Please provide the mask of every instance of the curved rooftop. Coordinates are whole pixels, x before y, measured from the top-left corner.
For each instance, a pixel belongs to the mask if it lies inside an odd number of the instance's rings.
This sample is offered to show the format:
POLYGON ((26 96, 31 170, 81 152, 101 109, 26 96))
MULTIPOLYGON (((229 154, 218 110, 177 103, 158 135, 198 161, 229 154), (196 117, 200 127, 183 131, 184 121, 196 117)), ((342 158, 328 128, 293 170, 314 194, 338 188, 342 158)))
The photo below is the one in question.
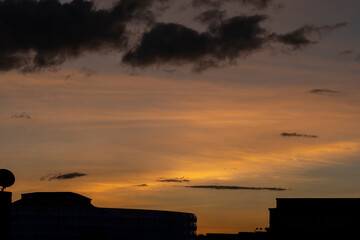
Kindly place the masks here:
POLYGON ((101 210, 109 212, 114 212, 126 214, 152 214, 156 213, 163 214, 172 214, 180 216, 187 216, 194 219, 196 222, 196 215, 191 213, 161 210, 132 209, 114 208, 102 208, 96 207, 91 204, 91 199, 79 194, 71 192, 35 192, 33 193, 29 193, 21 194, 21 199, 16 201, 12 203, 13 208, 29 207, 33 208, 52 207, 60 208, 64 207, 69 208, 92 208, 101 210))
POLYGON ((91 203, 91 199, 76 193, 70 192, 37 192, 31 193, 21 194, 21 199, 13 203, 14 207, 26 206, 53 207, 95 207, 91 203))

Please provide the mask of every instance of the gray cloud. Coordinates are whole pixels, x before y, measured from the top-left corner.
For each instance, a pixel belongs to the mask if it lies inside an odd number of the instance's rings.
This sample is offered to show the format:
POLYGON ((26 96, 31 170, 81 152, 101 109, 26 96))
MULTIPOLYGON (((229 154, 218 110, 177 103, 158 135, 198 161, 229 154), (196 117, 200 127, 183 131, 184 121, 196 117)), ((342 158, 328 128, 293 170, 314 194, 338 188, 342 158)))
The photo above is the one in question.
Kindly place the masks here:
POLYGON ((354 53, 354 50, 345 50, 341 51, 338 55, 339 56, 348 55, 354 53))
POLYGON ((318 94, 329 94, 333 95, 331 94, 337 94, 341 92, 329 89, 314 89, 308 92, 311 92, 309 93, 318 94))
POLYGON ((282 134, 281 132, 281 136, 286 137, 299 137, 314 138, 318 138, 318 136, 314 135, 300 134, 294 133, 296 132, 292 133, 283 132, 282 134))
POLYGON ((225 10, 211 9, 213 10, 208 10, 195 17, 195 20, 207 25, 208 24, 219 24, 222 22, 226 15, 226 11, 225 10))
POLYGON ((320 38, 329 33, 339 28, 343 27, 347 25, 347 23, 343 22, 332 25, 327 25, 319 27, 312 26, 310 25, 306 25, 294 31, 284 34, 274 34, 271 36, 279 42, 290 46, 295 50, 298 49, 301 49, 317 42, 309 39, 309 35, 316 34, 320 37, 320 38))
POLYGON ((21 119, 26 119, 30 120, 31 118, 31 116, 25 112, 24 112, 20 114, 16 114, 18 113, 12 115, 12 118, 21 119))
POLYGON ((192 180, 186 179, 183 177, 181 178, 172 178, 168 179, 164 178, 157 179, 158 182, 171 182, 180 183, 185 182, 189 182, 192 180))
POLYGON ((355 56, 355 60, 358 60, 356 61, 360 60, 360 56, 358 52, 353 50, 345 50, 340 52, 339 51, 338 57, 352 55, 350 56, 355 56))
POLYGON ((97 74, 99 73, 97 71, 86 67, 82 67, 80 70, 81 73, 88 77, 90 77, 97 74))
POLYGON ((189 188, 204 189, 223 190, 261 190, 278 191, 282 191, 289 190, 284 188, 270 187, 252 187, 234 186, 215 185, 197 185, 193 186, 185 186, 189 188))
POLYGON ((66 80, 70 79, 73 75, 71 74, 67 74, 69 75, 65 75, 64 78, 66 80))
POLYGON ((72 179, 80 177, 86 176, 88 175, 84 173, 74 172, 73 173, 59 174, 54 174, 48 175, 44 177, 40 177, 42 178, 39 180, 43 181, 48 180, 48 181, 57 180, 65 180, 72 179))

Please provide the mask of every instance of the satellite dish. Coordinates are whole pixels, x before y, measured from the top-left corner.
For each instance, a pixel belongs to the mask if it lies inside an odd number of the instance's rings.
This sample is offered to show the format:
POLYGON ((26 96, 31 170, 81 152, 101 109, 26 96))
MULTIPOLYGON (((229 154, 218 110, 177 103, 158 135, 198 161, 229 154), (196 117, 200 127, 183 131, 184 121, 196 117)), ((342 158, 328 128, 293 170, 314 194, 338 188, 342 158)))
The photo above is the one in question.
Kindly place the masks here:
POLYGON ((0 169, 0 187, 2 187, 1 191, 4 191, 5 188, 13 185, 15 181, 15 177, 13 173, 10 171, 6 169, 0 169))

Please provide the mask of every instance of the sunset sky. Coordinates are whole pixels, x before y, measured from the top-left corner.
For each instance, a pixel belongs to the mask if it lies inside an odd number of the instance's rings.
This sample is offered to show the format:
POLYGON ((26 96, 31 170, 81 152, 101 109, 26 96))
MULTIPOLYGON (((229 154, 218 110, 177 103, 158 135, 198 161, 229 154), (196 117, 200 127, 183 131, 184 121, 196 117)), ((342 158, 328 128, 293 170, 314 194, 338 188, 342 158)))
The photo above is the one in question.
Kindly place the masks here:
POLYGON ((103 207, 152 209, 190 212, 198 215, 198 233, 218 232, 235 233, 268 226, 268 208, 275 207, 275 199, 281 197, 360 197, 360 0, 149 0, 95 1, 92 8, 87 1, 21 0, 14 3, 0 0, 0 163, 0 168, 10 169, 16 176, 15 185, 7 190, 13 191, 13 200, 19 199, 22 193, 46 191, 72 191, 92 198, 94 206, 103 207))

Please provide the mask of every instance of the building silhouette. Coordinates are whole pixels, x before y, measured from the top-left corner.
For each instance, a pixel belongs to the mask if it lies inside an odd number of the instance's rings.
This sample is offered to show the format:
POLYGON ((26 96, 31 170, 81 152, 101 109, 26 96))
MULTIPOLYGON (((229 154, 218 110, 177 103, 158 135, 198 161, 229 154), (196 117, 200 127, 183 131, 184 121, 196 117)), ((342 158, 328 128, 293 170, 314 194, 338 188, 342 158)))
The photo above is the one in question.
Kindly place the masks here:
POLYGON ((91 199, 75 193, 67 192, 40 192, 32 193, 22 194, 22 198, 12 204, 12 240, 95 240, 113 240, 117 239, 136 240, 191 240, 196 239, 197 218, 194 214, 188 213, 164 211, 129 209, 101 208, 95 207, 91 204, 91 199))
POLYGON ((34 193, 22 194, 22 198, 12 204, 12 240, 113 240, 117 239, 136 240, 262 240, 267 240, 334 239, 355 239, 360 225, 360 198, 276 198, 276 208, 269 208, 269 228, 265 231, 244 232, 233 234, 209 233, 205 235, 196 236, 196 215, 189 213, 149 210, 102 208, 94 207, 91 203, 91 199, 75 193, 67 192, 45 192, 41 193, 34 193))
POLYGON ((257 229, 252 232, 244 232, 236 234, 209 233, 197 236, 199 240, 320 240, 337 239, 341 240, 346 239, 359 239, 360 234, 358 230, 360 226, 360 198, 276 198, 276 208, 269 208, 269 227, 264 231, 257 229))
POLYGON ((278 198, 276 201, 276 208, 270 208, 270 226, 268 230, 269 235, 269 239, 345 239, 347 238, 351 239, 355 236, 359 237, 358 230, 360 226, 360 198, 278 198))
POLYGON ((0 191, 0 239, 3 240, 10 240, 11 238, 11 204, 12 194, 13 193, 9 192, 0 191))

